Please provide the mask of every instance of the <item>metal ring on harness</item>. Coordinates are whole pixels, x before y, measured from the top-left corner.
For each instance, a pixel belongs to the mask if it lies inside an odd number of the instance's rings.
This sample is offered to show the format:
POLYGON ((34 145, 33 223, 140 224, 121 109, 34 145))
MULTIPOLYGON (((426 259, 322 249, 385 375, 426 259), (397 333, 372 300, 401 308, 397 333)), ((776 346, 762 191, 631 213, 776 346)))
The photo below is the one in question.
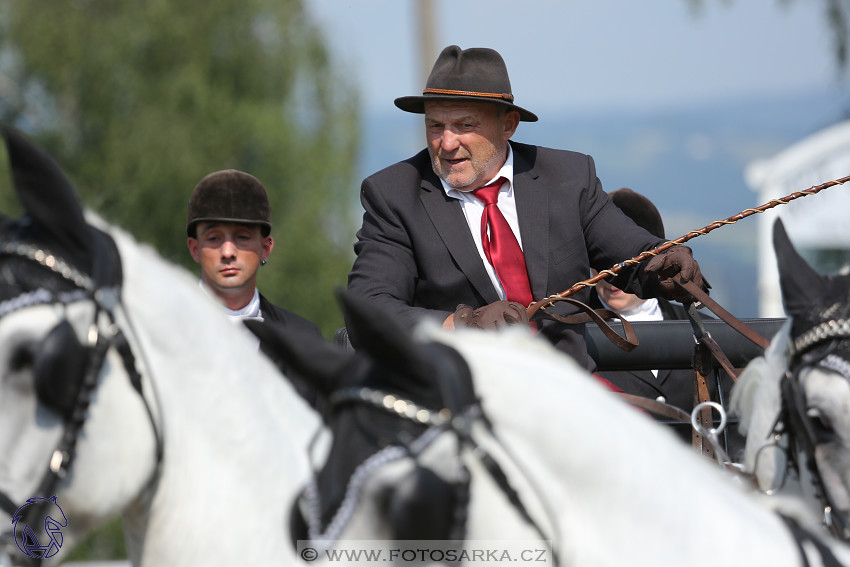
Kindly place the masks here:
POLYGON ((698 403, 693 409, 691 415, 691 425, 699 434, 711 437, 715 437, 725 429, 727 422, 727 414, 721 405, 712 401, 698 403), (698 419, 699 411, 705 407, 710 407, 716 410, 720 416, 720 422, 719 426, 715 428, 713 427, 707 429, 700 424, 698 419))
POLYGON ((691 414, 691 424, 696 432, 709 442, 714 452, 715 458, 720 465, 727 469, 738 470, 738 466, 733 463, 719 441, 718 434, 723 432, 727 423, 727 415, 721 404, 711 401, 705 401, 696 405, 691 414), (705 428, 699 422, 699 417, 700 411, 704 408, 713 408, 720 414, 720 423, 718 427, 705 428))

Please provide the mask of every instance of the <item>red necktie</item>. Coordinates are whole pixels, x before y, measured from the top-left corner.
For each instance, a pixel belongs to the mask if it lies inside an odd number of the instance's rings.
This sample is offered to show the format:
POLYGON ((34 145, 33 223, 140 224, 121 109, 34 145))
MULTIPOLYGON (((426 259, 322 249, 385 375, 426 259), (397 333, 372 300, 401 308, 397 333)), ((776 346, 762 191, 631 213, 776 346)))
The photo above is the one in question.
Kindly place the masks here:
POLYGON ((531 304, 533 300, 522 250, 510 226, 497 205, 499 189, 506 180, 500 177, 496 182, 470 192, 485 204, 481 222, 481 237, 485 256, 494 268, 508 300, 517 302, 524 306, 531 304))

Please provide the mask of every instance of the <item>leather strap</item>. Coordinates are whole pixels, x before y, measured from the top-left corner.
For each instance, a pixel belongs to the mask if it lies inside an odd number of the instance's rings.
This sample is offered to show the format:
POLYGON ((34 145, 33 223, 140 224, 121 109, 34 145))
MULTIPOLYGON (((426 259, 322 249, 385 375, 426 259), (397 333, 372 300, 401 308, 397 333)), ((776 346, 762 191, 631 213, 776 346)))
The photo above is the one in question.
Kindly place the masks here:
POLYGON ((780 513, 779 516, 785 523, 792 535, 800 553, 803 563, 803 567, 810 567, 811 563, 809 560, 809 550, 802 544, 806 543, 810 544, 819 555, 817 564, 826 567, 840 567, 844 564, 839 561, 828 546, 816 535, 800 526, 798 522, 789 516, 780 513))
POLYGON ((566 324, 579 324, 591 321, 597 324, 600 329, 613 344, 627 352, 632 351, 639 343, 636 333, 630 323, 614 310, 606 309, 599 309, 595 310, 586 304, 570 297, 551 297, 544 305, 540 302, 532 304, 529 308, 528 315, 530 319, 540 311, 549 317, 566 324), (562 316, 547 312, 543 307, 551 305, 557 301, 565 301, 578 307, 582 312, 567 316, 562 316), (607 323, 605 319, 619 319, 623 326, 625 338, 621 336, 607 323))
MULTIPOLYGON (((731 364, 711 336, 706 330, 694 303, 688 303, 686 307, 696 342, 692 366, 694 370, 693 396, 695 409, 701 403, 710 401, 710 394, 706 377, 711 374, 713 368, 712 359, 717 360, 723 365, 723 360, 731 369, 731 364)), ((692 432, 692 445, 697 452, 710 458, 715 458, 714 448, 695 427, 692 432)), ((706 431, 712 428, 712 419, 711 408, 707 406, 700 409, 696 416, 697 423, 706 431)))
MULTIPOLYGON (((710 401, 710 397, 706 379, 704 375, 698 370, 695 370, 694 377, 694 407, 703 402, 710 401)), ((701 454, 714 459, 714 451, 710 443, 706 442, 702 435, 695 428, 692 432, 692 443, 695 450, 701 454)), ((699 410, 697 417, 697 421, 706 431, 711 429, 713 425, 711 411, 711 407, 705 407, 699 410)))
POLYGON ((751 328, 747 326, 722 307, 698 286, 691 281, 687 281, 680 278, 673 281, 688 292, 718 317, 732 327, 746 338, 762 348, 767 348, 770 341, 751 328))
POLYGON ((728 358, 722 351, 717 343, 710 335, 707 334, 699 340, 710 350, 712 355, 726 372, 727 372, 735 383, 738 380, 739 370, 733 367, 731 362, 728 358))

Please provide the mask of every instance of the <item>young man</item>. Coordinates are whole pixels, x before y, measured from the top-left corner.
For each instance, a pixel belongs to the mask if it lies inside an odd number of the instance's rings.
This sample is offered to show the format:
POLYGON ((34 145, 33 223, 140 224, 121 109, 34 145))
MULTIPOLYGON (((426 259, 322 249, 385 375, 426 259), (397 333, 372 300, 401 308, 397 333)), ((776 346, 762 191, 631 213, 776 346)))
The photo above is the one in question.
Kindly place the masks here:
POLYGON ((259 268, 266 264, 274 246, 274 240, 270 235, 271 227, 270 206, 265 188, 255 177, 237 170, 225 170, 209 174, 198 183, 189 201, 187 226, 187 246, 193 258, 201 267, 201 287, 220 301, 229 315, 236 318, 252 317, 296 327, 312 334, 320 334, 318 327, 306 319, 292 312, 272 304, 257 290, 256 283, 259 268))
MULTIPOLYGON (((613 204, 602 189, 591 157, 579 153, 522 144, 510 140, 521 121, 537 121, 537 116, 515 104, 506 67, 500 55, 492 49, 448 47, 438 56, 422 95, 397 98, 394 104, 403 111, 423 114, 427 148, 416 155, 366 178, 362 184, 361 199, 365 212, 355 248, 357 256, 349 276, 348 290, 367 296, 410 327, 423 317, 435 318, 448 328, 474 321, 474 326, 518 322, 530 302, 562 291, 587 278, 591 267, 603 270, 664 242, 636 225, 613 204)), ((670 279, 676 274, 701 284, 700 270, 687 247, 674 247, 646 264, 622 270, 612 284, 643 296, 663 295, 683 300, 680 290, 670 279)), ((591 371, 596 366, 587 354, 582 326, 569 326, 549 319, 541 322, 541 333, 591 371)), ((551 310, 560 315, 571 315, 577 309, 562 302, 551 310)), ((573 296, 586 304, 591 292, 585 288, 573 296)), ((357 348, 357 337, 352 334, 352 344, 357 348)))
MULTIPOLYGON (((314 323, 290 311, 273 304, 258 291, 256 284, 259 268, 266 264, 274 246, 274 239, 270 236, 271 226, 270 206, 266 190, 258 179, 246 173, 232 169, 211 173, 201 180, 192 193, 188 207, 187 232, 187 246, 194 260, 200 265, 201 288, 219 301, 228 315, 235 321, 249 319, 260 320, 264 324, 279 325, 321 338, 321 332, 314 323)), ((302 395, 311 403, 315 403, 315 395, 309 383, 295 376, 266 344, 260 343, 261 350, 280 367, 302 395)))

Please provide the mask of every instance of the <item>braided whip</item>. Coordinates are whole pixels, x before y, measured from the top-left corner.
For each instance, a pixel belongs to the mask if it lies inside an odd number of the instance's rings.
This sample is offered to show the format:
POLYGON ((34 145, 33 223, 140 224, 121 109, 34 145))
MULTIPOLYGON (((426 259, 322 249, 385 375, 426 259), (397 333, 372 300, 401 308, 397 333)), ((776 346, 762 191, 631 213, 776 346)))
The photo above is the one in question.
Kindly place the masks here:
POLYGON ((565 291, 531 303, 527 309, 529 318, 537 312, 552 304, 553 301, 567 297, 575 293, 584 287, 591 287, 604 278, 615 275, 625 267, 635 264, 640 262, 699 236, 704 235, 724 225, 731 225, 742 219, 757 213, 761 213, 776 206, 786 204, 791 201, 805 196, 812 195, 824 189, 850 181, 850 175, 842 178, 811 187, 805 190, 794 192, 787 196, 778 199, 774 199, 758 207, 747 209, 723 220, 716 221, 698 230, 693 230, 674 240, 668 241, 651 250, 645 251, 637 256, 619 263, 609 269, 600 271, 597 275, 591 278, 577 283, 565 291))

